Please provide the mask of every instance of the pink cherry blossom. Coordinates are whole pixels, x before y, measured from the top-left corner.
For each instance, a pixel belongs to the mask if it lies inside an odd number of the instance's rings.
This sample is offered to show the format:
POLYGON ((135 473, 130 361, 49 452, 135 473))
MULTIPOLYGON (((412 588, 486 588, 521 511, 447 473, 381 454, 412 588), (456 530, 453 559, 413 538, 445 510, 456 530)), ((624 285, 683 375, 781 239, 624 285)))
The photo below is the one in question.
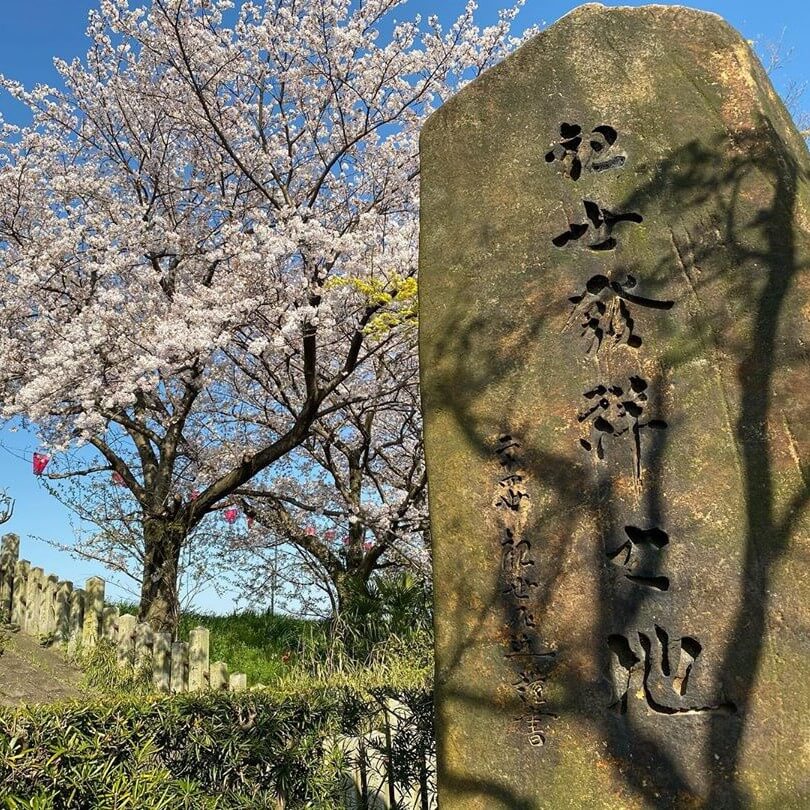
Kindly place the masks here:
POLYGON ((177 570, 168 565, 154 571, 155 542, 171 545, 175 559, 203 521, 236 493, 257 482, 277 494, 279 479, 295 478, 300 464, 312 464, 314 507, 337 501, 376 536, 421 538, 417 514, 424 510, 424 486, 412 503, 386 503, 410 476, 420 480, 417 402, 405 389, 414 390, 420 129, 427 117, 471 78, 498 61, 516 45, 509 32, 517 7, 483 30, 476 25, 474 2, 445 30, 434 20, 393 21, 402 4, 388 0, 308 0, 234 4, 229 0, 175 0, 131 8, 129 0, 102 0, 88 20, 89 47, 85 59, 55 63, 64 89, 26 88, 0 76, 0 86, 28 108, 33 122, 21 128, 0 122, 0 297, 4 305, 0 340, 0 417, 23 417, 38 427, 50 448, 87 448, 66 458, 65 479, 75 474, 84 488, 110 486, 97 475, 114 466, 139 514, 124 519, 143 529, 142 546, 133 554, 130 534, 114 549, 87 548, 116 567, 143 559, 143 612, 153 625, 172 629, 162 606, 176 599, 177 570), (331 479, 323 443, 303 447, 319 430, 335 450, 341 439, 335 420, 355 420, 357 403, 376 400, 386 404, 368 487, 360 499, 345 490, 343 470, 331 479), (389 445, 405 424, 402 452, 389 445), (201 488, 197 498, 185 498, 192 480, 201 488))

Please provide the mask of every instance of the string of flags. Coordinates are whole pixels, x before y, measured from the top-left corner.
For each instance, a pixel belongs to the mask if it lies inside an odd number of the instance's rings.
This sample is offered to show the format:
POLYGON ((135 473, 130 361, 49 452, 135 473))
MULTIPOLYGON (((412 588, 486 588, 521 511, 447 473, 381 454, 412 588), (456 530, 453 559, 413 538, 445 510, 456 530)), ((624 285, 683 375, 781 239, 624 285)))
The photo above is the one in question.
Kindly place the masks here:
POLYGON ((34 476, 41 476, 44 472, 50 461, 51 457, 47 454, 39 452, 34 452, 32 463, 34 476))
MULTIPOLYGON (((33 452, 32 464, 33 474, 41 477, 51 460, 51 456, 45 452, 33 452)), ((241 511, 233 505, 222 510, 224 519, 229 525, 235 524, 241 511)), ((117 471, 113 471, 111 478, 113 484, 117 486, 126 486, 125 478, 117 471)), ((331 542, 335 540, 336 536, 335 530, 329 529, 322 534, 325 540, 331 542)), ((308 525, 305 529, 305 536, 313 537, 317 535, 317 531, 314 525, 308 525)), ((372 541, 365 541, 362 549, 367 552, 373 549, 376 544, 372 541)), ((192 489, 189 495, 191 501, 197 500, 200 496, 199 490, 192 489)), ((246 515, 247 528, 251 529, 254 524, 254 515, 246 515)), ((345 546, 351 545, 349 536, 343 536, 342 541, 345 546)))

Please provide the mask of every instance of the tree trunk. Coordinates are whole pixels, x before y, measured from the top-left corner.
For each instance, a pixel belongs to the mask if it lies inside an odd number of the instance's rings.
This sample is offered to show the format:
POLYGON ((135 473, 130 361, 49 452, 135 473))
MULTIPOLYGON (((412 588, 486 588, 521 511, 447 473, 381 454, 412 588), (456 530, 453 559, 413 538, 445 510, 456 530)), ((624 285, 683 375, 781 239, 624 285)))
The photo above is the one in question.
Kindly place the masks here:
POLYGON ((144 524, 144 536, 145 554, 139 616, 139 620, 147 622, 151 625, 154 631, 175 633, 179 619, 178 568, 180 553, 186 538, 186 531, 175 522, 157 519, 147 519, 144 524))
POLYGON ((372 598, 368 588, 368 576, 362 567, 346 569, 332 576, 337 596, 339 614, 345 614, 349 612, 367 612, 372 598))

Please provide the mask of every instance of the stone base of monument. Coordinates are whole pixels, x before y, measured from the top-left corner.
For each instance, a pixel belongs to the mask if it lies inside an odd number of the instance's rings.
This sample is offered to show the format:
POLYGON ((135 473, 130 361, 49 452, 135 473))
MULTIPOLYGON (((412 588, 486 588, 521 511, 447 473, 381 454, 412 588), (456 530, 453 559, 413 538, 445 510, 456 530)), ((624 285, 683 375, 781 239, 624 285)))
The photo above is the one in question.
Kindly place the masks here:
POLYGON ((679 7, 608 8, 588 4, 568 15, 449 101, 430 119, 422 136, 422 225, 420 271, 420 344, 434 558, 440 807, 444 810, 571 808, 810 808, 810 521, 810 165, 806 146, 748 44, 717 16, 679 7))

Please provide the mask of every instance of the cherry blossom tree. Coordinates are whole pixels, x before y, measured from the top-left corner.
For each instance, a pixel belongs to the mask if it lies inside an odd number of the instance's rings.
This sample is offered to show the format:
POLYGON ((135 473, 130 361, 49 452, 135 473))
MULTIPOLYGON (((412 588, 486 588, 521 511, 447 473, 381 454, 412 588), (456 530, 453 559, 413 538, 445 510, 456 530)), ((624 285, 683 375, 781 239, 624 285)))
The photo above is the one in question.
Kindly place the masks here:
POLYGON ((363 371, 386 353, 413 309, 418 200, 418 132, 425 117, 468 80, 501 58, 516 44, 508 32, 518 8, 503 12, 495 26, 477 28, 474 3, 445 31, 435 19, 394 22, 404 0, 267 0, 234 8, 230 0, 159 0, 133 9, 126 0, 101 0, 89 23, 86 59, 56 63, 64 88, 24 87, 7 78, 1 85, 32 111, 30 126, 0 128, 0 381, 4 416, 32 423, 52 453, 83 445, 80 464, 51 476, 116 478, 137 504, 142 532, 141 618, 168 630, 177 623, 177 567, 183 545, 206 515, 236 503, 238 491, 260 474, 267 474, 312 435, 312 430, 370 396, 376 375, 363 371))
POLYGON ((361 402, 350 404, 314 425, 310 436, 285 461, 287 475, 276 475, 264 489, 262 477, 241 490, 245 514, 256 524, 239 549, 251 552, 242 563, 259 581, 278 575, 277 547, 293 547, 302 564, 291 573, 299 589, 307 579, 327 594, 334 614, 372 600, 368 584, 377 571, 410 570, 424 579, 430 578, 426 477, 422 441, 421 415, 418 405, 418 368, 415 349, 415 330, 401 330, 403 342, 373 360, 371 394, 361 402))
MULTIPOLYGON (((115 584, 136 600, 140 598, 144 572, 143 511, 126 486, 113 480, 113 475, 77 476, 74 471, 82 468, 82 459, 74 456, 83 453, 81 449, 60 453, 49 465, 50 474, 42 479, 46 491, 70 509, 79 520, 71 520, 72 538, 39 537, 41 541, 80 559, 100 564, 113 573, 115 584)), ((194 608, 197 599, 204 590, 214 591, 221 596, 227 596, 227 589, 220 573, 227 556, 229 539, 237 532, 212 513, 192 528, 179 554, 177 572, 177 595, 179 607, 183 610, 194 608)))

